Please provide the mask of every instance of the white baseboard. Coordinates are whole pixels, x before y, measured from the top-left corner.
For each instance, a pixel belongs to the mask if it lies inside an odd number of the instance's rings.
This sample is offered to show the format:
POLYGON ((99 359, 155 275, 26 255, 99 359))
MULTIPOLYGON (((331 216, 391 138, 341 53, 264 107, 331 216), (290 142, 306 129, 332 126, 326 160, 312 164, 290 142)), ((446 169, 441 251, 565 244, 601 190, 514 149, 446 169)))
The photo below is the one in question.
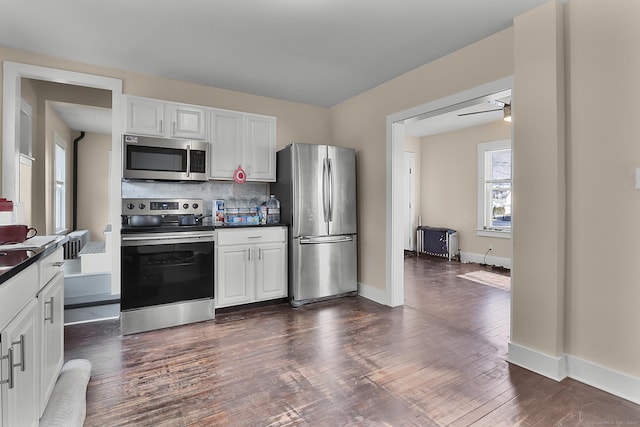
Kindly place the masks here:
POLYGON ((571 355, 567 355, 568 367, 568 376, 574 379, 620 397, 640 405, 640 379, 611 369, 571 355))
POLYGON ((640 379, 577 357, 564 354, 557 357, 551 356, 514 343, 509 343, 509 350, 507 361, 557 381, 568 377, 640 405, 640 379))
POLYGON ((508 345, 508 354, 507 361, 552 379, 559 381, 567 377, 566 355, 563 355, 554 357, 526 347, 510 342, 508 345))
POLYGON ((460 251, 460 261, 464 263, 472 263, 485 264, 492 265, 506 268, 511 269, 511 258, 506 258, 487 255, 485 260, 484 254, 471 253, 460 251))
POLYGON ((377 303, 384 305, 389 305, 387 299, 385 291, 371 286, 363 283, 358 283, 358 294, 377 303))

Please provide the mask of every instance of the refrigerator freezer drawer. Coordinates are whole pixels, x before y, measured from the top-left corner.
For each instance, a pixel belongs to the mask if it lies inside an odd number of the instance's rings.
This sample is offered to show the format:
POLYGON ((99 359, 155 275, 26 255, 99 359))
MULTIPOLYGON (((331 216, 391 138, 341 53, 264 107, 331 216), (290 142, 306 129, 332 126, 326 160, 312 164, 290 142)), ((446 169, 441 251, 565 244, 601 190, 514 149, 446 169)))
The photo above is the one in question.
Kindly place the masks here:
POLYGON ((357 238, 355 234, 348 236, 330 236, 319 238, 313 238, 293 239, 290 284, 290 296, 292 305, 300 305, 316 299, 357 291, 357 238))

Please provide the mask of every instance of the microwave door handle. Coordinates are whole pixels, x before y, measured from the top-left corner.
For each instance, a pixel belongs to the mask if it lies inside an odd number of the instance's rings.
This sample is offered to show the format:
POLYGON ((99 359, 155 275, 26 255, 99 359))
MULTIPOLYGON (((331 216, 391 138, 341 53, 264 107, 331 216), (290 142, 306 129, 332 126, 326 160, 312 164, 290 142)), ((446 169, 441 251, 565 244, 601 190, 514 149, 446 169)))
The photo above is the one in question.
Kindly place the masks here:
POLYGON ((190 171, 191 167, 190 164, 191 152, 190 145, 187 145, 187 159, 186 172, 186 176, 189 177, 190 175, 190 171))

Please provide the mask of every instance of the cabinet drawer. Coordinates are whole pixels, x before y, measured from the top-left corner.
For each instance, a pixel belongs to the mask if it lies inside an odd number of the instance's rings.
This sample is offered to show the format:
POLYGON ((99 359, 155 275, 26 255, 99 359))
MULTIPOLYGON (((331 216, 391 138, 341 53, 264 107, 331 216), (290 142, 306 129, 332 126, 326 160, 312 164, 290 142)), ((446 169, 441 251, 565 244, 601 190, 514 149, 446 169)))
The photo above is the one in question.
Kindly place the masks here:
POLYGON ((61 270, 63 262, 63 248, 61 247, 56 250, 56 251, 44 258, 39 261, 39 266, 40 288, 41 289, 61 270))
POLYGON ((286 238, 286 227, 268 227, 264 228, 252 227, 247 228, 227 230, 218 230, 217 235, 217 245, 219 246, 243 244, 254 244, 278 242, 284 242, 286 238))
POLYGON ((32 265, 15 276, 0 284, 0 329, 2 329, 30 300, 34 298, 38 290, 38 271, 36 265, 32 265))

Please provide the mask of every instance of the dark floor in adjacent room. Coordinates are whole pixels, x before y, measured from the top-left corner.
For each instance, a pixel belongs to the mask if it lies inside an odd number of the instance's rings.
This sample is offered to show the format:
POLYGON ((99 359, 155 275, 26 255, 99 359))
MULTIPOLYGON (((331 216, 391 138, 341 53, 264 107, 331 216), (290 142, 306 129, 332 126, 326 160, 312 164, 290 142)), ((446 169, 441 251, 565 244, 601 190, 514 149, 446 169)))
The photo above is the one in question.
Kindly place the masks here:
POLYGON ((286 303, 220 314, 214 321, 119 337, 118 319, 66 326, 65 331, 66 358, 88 358, 93 364, 92 378, 88 386, 86 426, 152 425, 175 426, 197 425, 250 426, 514 426, 640 425, 640 406, 570 379, 557 382, 505 362, 509 336, 510 292, 461 278, 460 274, 491 268, 423 256, 405 258, 405 307, 388 308, 361 297, 348 297, 292 309, 286 303))

